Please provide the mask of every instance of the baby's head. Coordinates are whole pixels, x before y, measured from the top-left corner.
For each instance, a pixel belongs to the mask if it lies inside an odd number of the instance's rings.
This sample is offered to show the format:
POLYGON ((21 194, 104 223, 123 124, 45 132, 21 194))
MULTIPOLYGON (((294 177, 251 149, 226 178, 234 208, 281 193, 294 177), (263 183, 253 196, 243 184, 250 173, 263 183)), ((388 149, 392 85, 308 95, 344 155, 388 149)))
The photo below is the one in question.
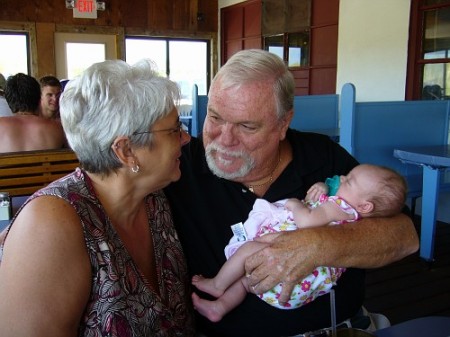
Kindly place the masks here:
POLYGON ((367 164, 362 164, 357 166, 346 176, 341 176, 341 184, 336 194, 341 197, 357 210, 361 217, 392 216, 400 212, 404 206, 406 198, 407 186, 405 179, 399 174, 390 168, 367 164))

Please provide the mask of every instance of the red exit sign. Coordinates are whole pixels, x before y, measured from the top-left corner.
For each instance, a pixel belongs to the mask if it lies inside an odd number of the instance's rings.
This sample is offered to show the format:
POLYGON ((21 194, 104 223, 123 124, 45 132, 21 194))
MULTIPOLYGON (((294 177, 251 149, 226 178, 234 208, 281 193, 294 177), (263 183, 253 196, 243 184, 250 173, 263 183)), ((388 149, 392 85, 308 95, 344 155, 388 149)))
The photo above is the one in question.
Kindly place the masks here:
POLYGON ((78 0, 76 3, 76 7, 79 12, 86 12, 91 13, 93 12, 95 8, 94 1, 84 0, 78 0))
POLYGON ((97 5, 96 1, 92 0, 77 0, 74 8, 73 9, 73 17, 76 18, 87 18, 96 19, 97 17, 97 5))

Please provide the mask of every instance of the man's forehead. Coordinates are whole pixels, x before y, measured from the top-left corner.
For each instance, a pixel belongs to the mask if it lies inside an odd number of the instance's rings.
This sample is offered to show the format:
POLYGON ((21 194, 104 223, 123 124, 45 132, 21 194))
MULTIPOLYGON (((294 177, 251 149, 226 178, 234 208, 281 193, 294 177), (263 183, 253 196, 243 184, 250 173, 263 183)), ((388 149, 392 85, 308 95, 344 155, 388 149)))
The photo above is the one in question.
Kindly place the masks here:
POLYGON ((48 86, 45 86, 41 89, 44 91, 60 92, 61 92, 61 88, 60 88, 57 86, 52 86, 46 85, 48 86))

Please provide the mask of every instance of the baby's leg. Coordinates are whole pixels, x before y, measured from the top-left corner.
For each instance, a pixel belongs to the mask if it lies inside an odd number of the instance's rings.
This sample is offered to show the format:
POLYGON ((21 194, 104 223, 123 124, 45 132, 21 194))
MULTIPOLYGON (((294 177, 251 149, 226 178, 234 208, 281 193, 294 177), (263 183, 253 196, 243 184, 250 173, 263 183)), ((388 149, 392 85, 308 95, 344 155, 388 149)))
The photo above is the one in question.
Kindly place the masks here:
POLYGON ((223 316, 239 305, 244 299, 247 293, 247 281, 246 277, 242 277, 241 279, 230 286, 220 297, 215 300, 211 301, 200 298, 196 293, 193 293, 192 296, 194 307, 200 314, 206 317, 213 322, 217 322, 221 320, 223 316))
POLYGON ((244 244, 228 259, 214 278, 205 278, 199 275, 195 275, 192 279, 192 284, 200 290, 209 294, 215 297, 221 296, 226 290, 229 287, 239 280, 245 275, 245 271, 244 264, 247 257, 267 246, 267 244, 253 241, 249 241, 244 244))

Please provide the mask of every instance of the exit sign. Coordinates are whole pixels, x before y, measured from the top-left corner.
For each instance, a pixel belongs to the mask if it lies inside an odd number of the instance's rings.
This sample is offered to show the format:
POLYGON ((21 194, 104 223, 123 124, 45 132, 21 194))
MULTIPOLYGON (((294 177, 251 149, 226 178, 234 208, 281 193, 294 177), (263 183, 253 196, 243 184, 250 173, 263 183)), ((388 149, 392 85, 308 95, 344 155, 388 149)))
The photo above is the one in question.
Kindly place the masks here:
POLYGON ((97 2, 92 0, 78 0, 76 1, 75 2, 75 6, 73 9, 73 17, 76 18, 87 18, 96 19, 97 17, 97 2))

